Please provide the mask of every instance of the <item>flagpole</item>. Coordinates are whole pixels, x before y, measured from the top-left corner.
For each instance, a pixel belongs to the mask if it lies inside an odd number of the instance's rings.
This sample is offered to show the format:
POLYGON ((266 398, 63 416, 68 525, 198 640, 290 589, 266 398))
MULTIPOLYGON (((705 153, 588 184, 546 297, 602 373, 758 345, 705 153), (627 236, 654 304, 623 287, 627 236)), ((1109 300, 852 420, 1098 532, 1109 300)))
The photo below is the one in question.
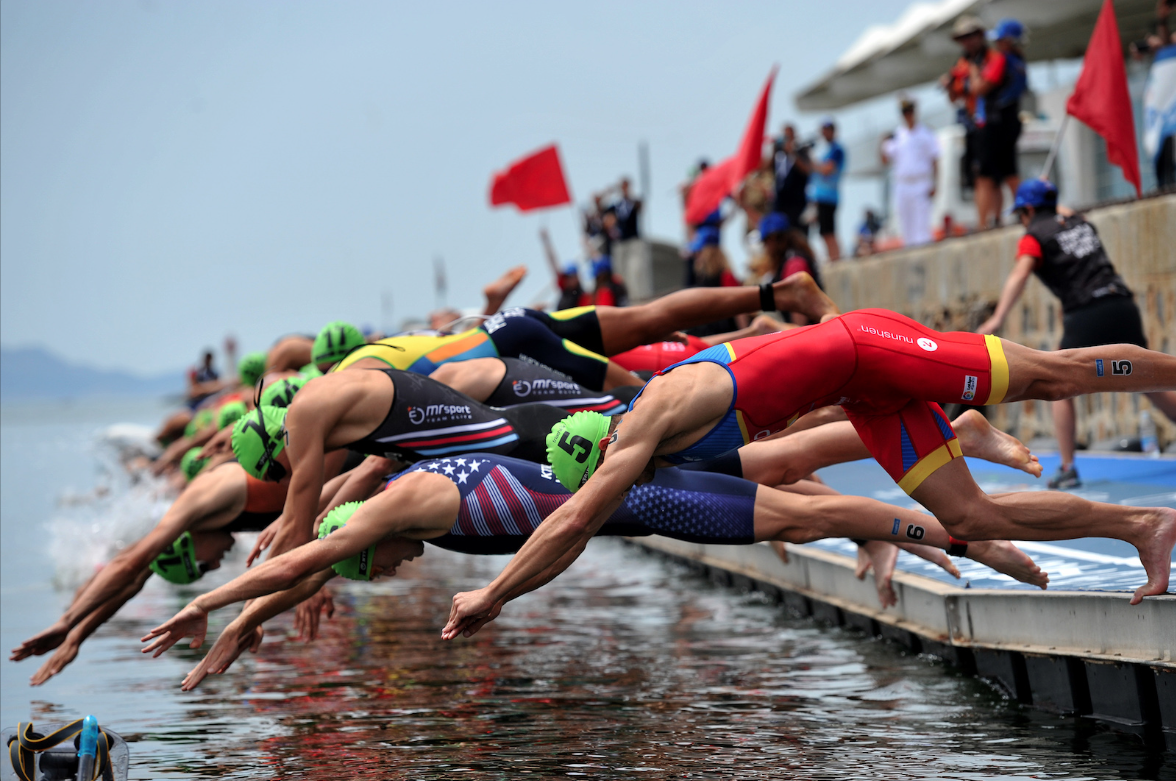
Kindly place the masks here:
POLYGON ((1056 157, 1059 149, 1062 138, 1067 126, 1070 115, 1065 113, 1057 131, 1039 178, 1043 180, 1048 180, 1056 157))

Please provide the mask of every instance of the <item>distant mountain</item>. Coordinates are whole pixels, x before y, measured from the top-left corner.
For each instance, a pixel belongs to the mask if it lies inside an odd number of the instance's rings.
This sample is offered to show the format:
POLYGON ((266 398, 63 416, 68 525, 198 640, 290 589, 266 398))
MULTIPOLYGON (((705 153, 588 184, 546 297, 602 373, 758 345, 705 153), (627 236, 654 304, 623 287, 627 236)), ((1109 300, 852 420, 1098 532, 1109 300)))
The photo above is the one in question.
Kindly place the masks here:
POLYGON ((22 348, 0 347, 0 399, 9 400, 40 398, 62 398, 92 396, 156 396, 184 393, 186 383, 184 372, 180 371, 149 377, 142 377, 126 372, 96 369, 71 363, 42 348, 22 348))

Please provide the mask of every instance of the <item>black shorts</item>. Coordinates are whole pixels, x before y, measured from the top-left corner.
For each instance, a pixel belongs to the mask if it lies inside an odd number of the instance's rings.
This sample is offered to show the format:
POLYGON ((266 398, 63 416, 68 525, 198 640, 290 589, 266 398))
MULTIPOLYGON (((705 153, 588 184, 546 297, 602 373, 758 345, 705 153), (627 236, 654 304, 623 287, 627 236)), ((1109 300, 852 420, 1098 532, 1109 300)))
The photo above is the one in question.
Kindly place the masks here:
POLYGON ((1131 344, 1147 348, 1147 341, 1143 329, 1139 310, 1131 296, 1114 296, 1097 300, 1086 306, 1063 315, 1063 335, 1059 349, 1069 349, 1116 344, 1131 344))
POLYGON ((531 309, 525 309, 526 315, 541 322, 562 339, 566 339, 594 353, 604 355, 603 339, 595 306, 584 306, 560 310, 549 313, 531 309))
POLYGON ((831 235, 836 233, 835 222, 835 213, 838 205, 834 203, 829 203, 817 202, 817 223, 819 230, 821 236, 831 235))
POLYGON ((1017 142, 1021 132, 1021 123, 1018 119, 1002 118, 1002 121, 989 123, 979 130, 977 136, 974 163, 976 167, 976 175, 993 179, 999 182, 1018 175, 1017 154, 1017 142))

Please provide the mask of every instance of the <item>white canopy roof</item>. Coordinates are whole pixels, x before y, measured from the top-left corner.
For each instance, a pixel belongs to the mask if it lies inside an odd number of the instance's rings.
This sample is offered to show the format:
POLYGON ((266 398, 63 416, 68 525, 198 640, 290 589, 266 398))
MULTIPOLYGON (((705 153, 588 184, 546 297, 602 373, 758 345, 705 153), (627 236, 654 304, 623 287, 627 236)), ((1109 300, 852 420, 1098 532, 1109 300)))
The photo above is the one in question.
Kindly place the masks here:
MULTIPOLYGON (((1029 42, 1025 49, 1029 61, 1082 57, 1087 45, 1103 0, 939 0, 939 2, 913 2, 894 24, 870 26, 840 58, 830 72, 795 96, 798 108, 805 111, 830 110, 899 90, 933 81, 949 69, 961 51, 951 37, 953 22, 964 13, 977 15, 991 28, 1002 18, 1016 18, 1029 29, 1029 42)), ((1144 37, 1154 16, 1155 0, 1115 0, 1115 9, 1124 45, 1144 37)))

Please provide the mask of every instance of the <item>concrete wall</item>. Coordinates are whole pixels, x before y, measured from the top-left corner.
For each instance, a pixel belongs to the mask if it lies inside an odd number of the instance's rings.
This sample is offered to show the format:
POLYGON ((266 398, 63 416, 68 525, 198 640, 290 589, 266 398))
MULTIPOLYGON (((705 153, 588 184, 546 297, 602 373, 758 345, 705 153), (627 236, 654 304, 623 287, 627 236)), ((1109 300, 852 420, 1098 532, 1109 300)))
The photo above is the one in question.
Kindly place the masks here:
MULTIPOLYGON (((843 261, 823 269, 826 289, 843 311, 872 307, 893 309, 939 330, 973 330, 993 309, 1014 261, 1016 245, 1024 230, 1016 226, 925 247, 888 253, 873 259, 843 261)), ((1097 228, 1115 266, 1137 297, 1150 347, 1171 354, 1176 352, 1176 194, 1095 210, 1086 215, 1097 228)), ((1037 349, 1055 349, 1062 335, 1061 311, 1057 301, 1035 277, 1031 278, 1021 301, 1010 314, 1000 336, 1037 349)), ((1138 410, 1151 407, 1145 398, 1131 394, 1099 394, 1078 399, 1078 441, 1087 445, 1112 438, 1138 435, 1138 410)), ((993 423, 1023 440, 1054 435, 1047 403, 1025 402, 999 406, 991 410, 993 423)), ((1162 444, 1176 441, 1176 427, 1153 409, 1162 444)))

